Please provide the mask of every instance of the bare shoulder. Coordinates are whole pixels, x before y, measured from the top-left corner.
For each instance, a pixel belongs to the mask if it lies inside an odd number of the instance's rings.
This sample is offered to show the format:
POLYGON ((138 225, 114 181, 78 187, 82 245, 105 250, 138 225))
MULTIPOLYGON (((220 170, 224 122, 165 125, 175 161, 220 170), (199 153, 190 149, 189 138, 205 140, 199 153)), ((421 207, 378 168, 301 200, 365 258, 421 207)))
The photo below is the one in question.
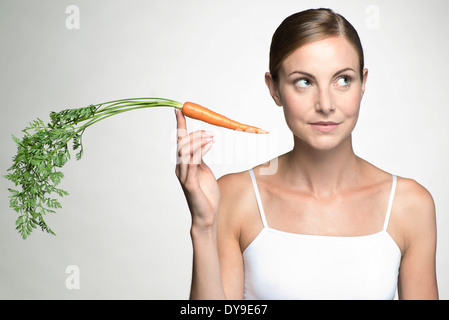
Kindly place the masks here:
POLYGON ((404 215, 407 215, 409 219, 417 220, 434 218, 435 212, 434 214, 435 209, 433 197, 427 189, 413 179, 398 177, 395 201, 396 201, 398 207, 400 208, 404 215))
MULTIPOLYGON (((425 216, 434 215, 434 201, 429 191, 415 180, 408 178, 397 176, 397 185, 395 193, 394 203, 396 209, 401 211, 405 215, 407 215, 407 219, 414 218, 412 215, 417 215, 417 219, 426 217, 425 216)), ((371 164, 363 160, 369 172, 370 181, 374 181, 378 183, 382 183, 391 184, 391 174, 378 168, 371 164)))
MULTIPOLYGON (((251 201, 254 200, 254 193, 250 174, 248 170, 246 170, 241 172, 233 173, 225 175, 218 179, 220 190, 225 201, 230 197, 234 199, 247 200, 251 201)), ((265 163, 260 164, 253 168, 254 174, 257 178, 258 182, 260 178, 272 176, 272 175, 267 173, 274 170, 270 170, 273 162, 276 163, 275 167, 277 166, 277 158, 265 163)))
POLYGON ((438 291, 435 262, 436 254, 436 242, 437 238, 436 229, 435 207, 433 199, 428 190, 417 182, 411 179, 398 178, 395 201, 392 214, 396 225, 402 240, 402 256, 399 274, 398 291, 400 299, 438 299, 438 291))
POLYGON ((248 171, 244 171, 240 172, 227 174, 218 179, 218 183, 221 191, 225 196, 231 194, 237 194, 241 191, 247 188, 250 182, 251 184, 250 177, 248 171))
MULTIPOLYGON (((403 255, 411 245, 419 243, 425 245, 432 246, 436 240, 436 230, 435 207, 433 198, 429 191, 415 180, 398 176, 388 231, 393 237, 401 249, 403 255)), ((369 176, 369 181, 374 182, 381 186, 384 190, 386 185, 391 184, 391 174, 378 168, 371 164, 363 160, 369 176)))
POLYGON ((246 215, 254 210, 254 194, 250 175, 248 171, 242 171, 244 172, 233 173, 225 175, 218 179, 218 182, 221 194, 219 213, 219 221, 226 224, 232 225, 233 229, 237 229, 239 230, 245 215, 246 215))
POLYGON ((393 209, 397 226, 401 231, 404 242, 405 250, 417 239, 430 241, 434 242, 436 235, 436 228, 435 207, 433 197, 427 189, 414 180, 406 178, 398 177, 397 186, 393 209))
POLYGON ((229 208, 235 208, 238 206, 242 206, 246 202, 249 195, 252 190, 251 183, 251 179, 248 171, 242 171, 244 172, 233 173, 225 175, 218 179, 218 182, 221 194, 221 206, 229 208))

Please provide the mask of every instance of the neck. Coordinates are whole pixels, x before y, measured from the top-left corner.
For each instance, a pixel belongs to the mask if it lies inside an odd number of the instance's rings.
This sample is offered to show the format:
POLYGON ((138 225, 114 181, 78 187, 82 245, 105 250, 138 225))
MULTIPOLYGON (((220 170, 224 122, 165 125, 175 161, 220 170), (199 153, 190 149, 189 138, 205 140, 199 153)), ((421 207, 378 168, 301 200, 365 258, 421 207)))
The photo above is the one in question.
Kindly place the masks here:
POLYGON ((293 187, 299 186, 307 188, 310 192, 316 196, 329 196, 348 186, 350 183, 355 181, 358 170, 358 158, 354 153, 352 146, 352 139, 349 137, 335 148, 330 150, 317 150, 313 148, 296 138, 293 150, 286 155, 286 170, 285 172, 287 180, 291 182, 293 187))

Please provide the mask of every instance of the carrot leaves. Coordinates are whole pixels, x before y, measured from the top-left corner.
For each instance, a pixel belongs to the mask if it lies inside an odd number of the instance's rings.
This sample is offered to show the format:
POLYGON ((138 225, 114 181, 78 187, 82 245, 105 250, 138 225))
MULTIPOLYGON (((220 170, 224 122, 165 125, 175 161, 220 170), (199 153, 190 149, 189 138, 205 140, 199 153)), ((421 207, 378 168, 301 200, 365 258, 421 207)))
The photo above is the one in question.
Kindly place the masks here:
POLYGON ((75 159, 80 160, 83 154, 82 136, 86 128, 108 117, 132 110, 160 106, 181 108, 182 104, 172 100, 156 98, 141 98, 118 100, 76 109, 68 109, 58 112, 51 112, 50 117, 51 121, 46 124, 40 119, 35 120, 22 130, 24 134, 23 138, 12 137, 17 146, 17 152, 13 159, 13 163, 4 177, 14 183, 15 188, 7 188, 10 192, 10 206, 20 215, 16 221, 16 228, 24 240, 31 234, 34 229, 40 227, 42 231, 55 235, 54 231, 48 226, 44 218, 47 213, 54 213, 58 209, 62 207, 59 198, 67 196, 68 192, 59 187, 64 175, 60 169, 71 159, 70 149, 76 152, 75 159))
POLYGON ((83 149, 81 141, 82 132, 78 131, 76 127, 77 123, 94 115, 96 108, 92 106, 84 108, 69 110, 51 114, 52 121, 46 125, 41 119, 34 120, 23 131, 26 135, 21 139, 12 136, 17 146, 17 153, 13 158, 13 165, 8 169, 9 173, 5 177, 14 183, 18 189, 8 189, 11 193, 10 200, 10 206, 20 215, 16 222, 16 228, 25 240, 35 228, 39 227, 50 234, 55 234, 45 221, 44 216, 48 213, 54 213, 56 208, 61 208, 61 204, 53 195, 61 197, 68 195, 66 191, 58 187, 64 175, 60 170, 70 158, 69 145, 70 140, 73 140, 73 149, 80 149, 75 158, 81 159, 83 149))

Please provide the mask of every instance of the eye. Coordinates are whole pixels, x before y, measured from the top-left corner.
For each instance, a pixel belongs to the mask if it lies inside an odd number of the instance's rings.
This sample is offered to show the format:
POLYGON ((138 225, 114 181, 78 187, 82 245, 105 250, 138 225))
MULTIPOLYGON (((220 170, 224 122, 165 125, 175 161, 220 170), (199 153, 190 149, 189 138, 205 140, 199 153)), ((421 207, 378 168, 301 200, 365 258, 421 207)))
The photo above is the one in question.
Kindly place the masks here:
POLYGON ((295 83, 296 86, 302 88, 310 87, 311 86, 311 82, 307 79, 304 78, 297 80, 295 83))
POLYGON ((337 86, 346 87, 344 86, 349 86, 349 85, 351 82, 351 78, 348 76, 340 76, 342 77, 338 78, 335 85, 337 86))

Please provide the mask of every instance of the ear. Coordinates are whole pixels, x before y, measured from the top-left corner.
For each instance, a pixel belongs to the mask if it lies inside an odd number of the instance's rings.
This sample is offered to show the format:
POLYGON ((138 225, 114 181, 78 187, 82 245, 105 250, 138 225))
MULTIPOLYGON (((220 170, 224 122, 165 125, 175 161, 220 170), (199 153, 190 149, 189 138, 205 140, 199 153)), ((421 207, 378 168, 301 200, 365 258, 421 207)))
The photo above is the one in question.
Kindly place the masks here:
POLYGON ((362 82, 362 86, 361 90, 362 89, 361 93, 362 97, 365 91, 366 84, 368 76, 368 69, 366 68, 364 69, 363 70, 363 77, 362 82))
POLYGON ((283 106, 282 101, 279 90, 278 86, 273 79, 270 73, 268 72, 266 72, 265 77, 265 82, 270 92, 270 94, 275 102, 278 106, 283 106))

